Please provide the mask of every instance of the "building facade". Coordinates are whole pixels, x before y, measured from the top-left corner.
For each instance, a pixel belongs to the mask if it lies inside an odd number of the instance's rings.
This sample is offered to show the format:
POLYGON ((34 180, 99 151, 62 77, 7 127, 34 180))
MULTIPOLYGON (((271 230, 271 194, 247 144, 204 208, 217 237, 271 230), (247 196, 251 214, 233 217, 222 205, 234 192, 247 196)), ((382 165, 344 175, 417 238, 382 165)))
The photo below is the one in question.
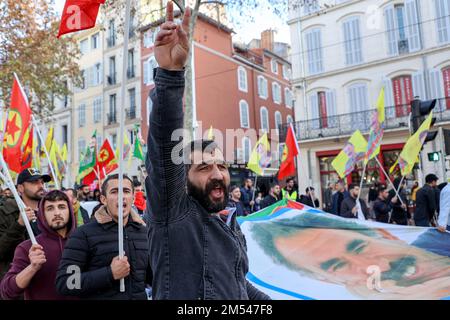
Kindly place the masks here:
MULTIPOLYGON (((253 147, 263 132, 268 132, 275 154, 280 149, 278 134, 272 134, 283 122, 293 122, 294 111, 290 79, 290 62, 272 52, 274 42, 265 41, 266 47, 251 48, 247 46, 232 44, 232 30, 205 15, 200 14, 194 34, 193 64, 194 68, 194 120, 196 125, 195 138, 207 138, 211 127, 214 137, 223 149, 227 160, 231 163, 232 182, 239 183, 250 173, 244 169, 253 147), (231 145, 226 140, 231 136, 226 132, 234 134, 231 145), (257 132, 257 135, 249 132, 257 132)), ((161 21, 158 21, 141 29, 142 37, 142 94, 141 98, 142 108, 142 121, 143 135, 147 134, 152 103, 148 95, 154 86, 153 77, 153 70, 157 65, 153 51, 154 40, 161 21)), ((263 32, 263 38, 273 39, 273 31, 263 32)), ((279 159, 276 154, 274 159, 279 159)))
MULTIPOLYGON (((385 88, 386 128, 379 159, 387 172, 396 160, 410 134, 409 127, 410 102, 416 97, 422 100, 439 99, 434 112, 437 119, 436 127, 450 127, 450 0, 425 0, 349 0, 344 1, 318 1, 316 6, 291 13, 290 25, 292 44, 293 83, 296 99, 295 110, 296 120, 295 127, 300 148, 300 154, 298 170, 300 189, 310 185, 323 190, 329 182, 336 182, 339 178, 330 164, 356 129, 365 134, 369 132, 371 118, 380 89, 385 88)), ((421 180, 424 174, 435 173, 446 182, 445 161, 429 162, 426 153, 434 151, 444 151, 442 135, 438 135, 437 139, 425 146, 421 161, 422 172, 416 171, 411 178, 421 180)), ((372 160, 369 164, 364 186, 376 181, 385 182, 383 174, 376 162, 372 160)), ((347 177, 347 182, 360 182, 363 164, 359 164, 353 173, 347 177)))

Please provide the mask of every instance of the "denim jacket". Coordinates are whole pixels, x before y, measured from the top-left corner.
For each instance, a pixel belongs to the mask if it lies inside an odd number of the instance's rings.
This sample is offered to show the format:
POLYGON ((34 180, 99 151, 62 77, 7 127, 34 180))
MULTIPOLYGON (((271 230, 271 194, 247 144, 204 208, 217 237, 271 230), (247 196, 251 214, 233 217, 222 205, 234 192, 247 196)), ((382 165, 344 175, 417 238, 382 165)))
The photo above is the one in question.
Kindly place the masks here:
POLYGON ((172 161, 172 153, 180 155, 183 138, 178 136, 174 142, 171 137, 174 130, 183 128, 183 97, 185 81, 184 71, 170 71, 159 68, 155 70, 155 87, 150 95, 153 102, 153 108, 150 118, 146 164, 148 175, 146 182, 146 189, 149 195, 148 208, 148 216, 150 257, 153 274, 153 299, 173 299, 177 300, 212 299, 241 300, 253 299, 260 300, 269 298, 250 284, 246 279, 248 268, 248 259, 246 251, 246 241, 235 218, 229 226, 214 214, 208 212, 194 199, 186 193, 186 177, 185 164, 172 161))

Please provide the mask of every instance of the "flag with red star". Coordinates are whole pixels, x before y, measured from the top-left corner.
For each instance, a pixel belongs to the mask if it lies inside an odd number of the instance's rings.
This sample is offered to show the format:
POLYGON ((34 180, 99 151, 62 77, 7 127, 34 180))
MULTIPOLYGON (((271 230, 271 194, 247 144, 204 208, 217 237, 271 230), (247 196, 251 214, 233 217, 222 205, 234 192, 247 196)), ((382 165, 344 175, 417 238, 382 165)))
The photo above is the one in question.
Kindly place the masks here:
POLYGON ((111 145, 108 140, 106 138, 98 154, 97 159, 97 163, 96 167, 98 168, 98 172, 100 179, 104 179, 105 175, 104 172, 107 171, 102 169, 106 169, 111 163, 115 158, 115 155, 111 145))
POLYGON ((5 130, 4 141, 3 156, 11 171, 18 173, 20 173, 22 169, 22 163, 24 152, 24 146, 28 145, 25 135, 30 133, 28 129, 31 127, 31 115, 32 115, 28 100, 22 87, 16 75, 14 75, 14 80, 11 95, 11 101, 5 130))

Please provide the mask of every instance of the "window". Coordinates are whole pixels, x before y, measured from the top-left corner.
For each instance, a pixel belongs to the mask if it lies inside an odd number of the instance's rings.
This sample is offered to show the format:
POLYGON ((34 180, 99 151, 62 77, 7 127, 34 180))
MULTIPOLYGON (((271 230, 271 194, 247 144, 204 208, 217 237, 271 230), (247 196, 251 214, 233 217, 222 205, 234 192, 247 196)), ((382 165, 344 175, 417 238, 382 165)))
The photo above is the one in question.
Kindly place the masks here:
POLYGON ((94 100, 93 105, 94 123, 98 123, 102 121, 102 99, 103 98, 99 97, 94 100))
POLYGON ((386 31, 388 46, 388 55, 394 55, 403 54, 420 50, 421 48, 419 29, 419 23, 416 4, 415 0, 406 0, 404 4, 390 5, 385 8, 386 31))
POLYGON ((281 87, 278 83, 274 82, 273 84, 272 82, 272 89, 273 101, 277 104, 281 104, 282 97, 281 96, 281 87))
POLYGON ((279 129, 282 124, 282 116, 280 112, 278 111, 276 111, 275 114, 275 129, 278 130, 279 130, 279 129))
POLYGON ((438 36, 438 43, 446 43, 450 42, 450 0, 435 0, 436 20, 436 24, 438 36))
POLYGON ((306 42, 307 58, 308 70, 309 74, 315 74, 323 72, 322 44, 321 35, 321 31, 318 27, 313 29, 306 32, 306 42))
POLYGON ((271 62, 271 67, 272 73, 277 74, 278 74, 278 62, 274 59, 272 59, 271 62))
POLYGON ((289 66, 285 65, 284 64, 282 68, 283 78, 286 80, 290 80, 291 76, 291 70, 289 66))
POLYGON ((360 27, 360 21, 359 17, 352 17, 343 22, 344 41, 344 45, 346 61, 346 65, 352 65, 362 63, 362 51, 360 27))
POLYGON ((114 150, 117 148, 117 136, 116 134, 112 134, 111 136, 112 146, 114 150))
POLYGON ((240 106, 240 119, 241 127, 244 128, 248 128, 250 127, 249 122, 249 107, 247 102, 243 100, 241 100, 240 103, 239 108, 240 106))
POLYGON ((81 81, 82 79, 81 87, 79 88, 84 89, 88 88, 87 87, 88 82, 87 81, 87 75, 86 70, 81 70, 81 81))
POLYGON ((116 46, 115 45, 116 36, 115 27, 115 23, 114 19, 110 19, 112 20, 109 20, 109 24, 108 28, 109 34, 107 41, 107 46, 110 47, 116 46))
POLYGON ((79 107, 79 114, 78 112, 79 118, 79 126, 80 128, 85 126, 86 122, 86 106, 85 104, 81 104, 79 107))
POLYGON ((91 38, 91 49, 94 50, 99 48, 99 33, 94 34, 91 38))
POLYGON ((102 72, 101 63, 97 63, 96 65, 92 67, 91 76, 91 81, 90 81, 92 86, 96 86, 101 84, 102 82, 102 72))
POLYGON ((130 79, 134 78, 135 76, 134 56, 134 49, 130 49, 128 52, 128 61, 127 74, 127 78, 130 79))
POLYGON ((151 56, 148 60, 144 62, 144 84, 149 85, 153 84, 154 80, 153 77, 153 73, 154 69, 158 67, 158 64, 154 56, 151 56))
POLYGON ((398 117, 404 117, 408 115, 410 111, 410 104, 414 97, 413 93, 412 82, 412 77, 409 75, 403 75, 405 76, 400 76, 393 79, 392 80, 393 93, 395 109, 395 115, 398 117))
POLYGON ((370 109, 368 95, 368 91, 366 83, 358 83, 351 85, 348 89, 348 96, 350 108, 350 112, 352 115, 352 122, 354 127, 358 129, 363 130, 369 128, 371 119, 368 118, 364 112, 370 109))
POLYGON ((249 138, 248 137, 244 137, 242 140, 243 157, 243 161, 244 159, 245 163, 247 163, 249 162, 251 150, 251 142, 249 138))
POLYGON ((335 90, 329 90, 327 91, 321 91, 311 94, 309 98, 310 108, 310 121, 312 129, 327 128, 332 128, 338 126, 338 121, 336 117, 337 113, 336 100, 335 90))
POLYGON ((68 125, 62 125, 62 142, 63 146, 65 143, 67 146, 68 142, 68 125))
POLYGON ((80 51, 82 55, 86 55, 84 54, 88 53, 88 39, 85 39, 80 42, 80 51))
POLYGON ((114 94, 112 95, 110 95, 109 107, 108 124, 109 125, 117 122, 116 115, 116 95, 114 94))
POLYGON ((136 92, 135 88, 133 88, 128 90, 129 94, 130 105, 129 114, 129 118, 131 119, 135 119, 136 117, 136 92))
POLYGON ((261 107, 260 111, 261 123, 261 129, 265 131, 265 132, 269 132, 269 116, 268 111, 266 107, 261 107))
POLYGON ((109 70, 108 83, 109 85, 113 85, 116 84, 116 64, 115 57, 113 56, 109 58, 109 70))
POLYGON ((262 76, 258 76, 258 94, 260 98, 267 99, 268 95, 268 81, 262 76))
POLYGON ((147 48, 149 48, 153 46, 155 41, 156 41, 156 37, 160 29, 160 27, 155 28, 157 29, 152 30, 148 30, 148 31, 144 33, 144 46, 147 48))
POLYGON ((247 73, 246 69, 244 67, 240 66, 238 69, 238 82, 239 90, 244 92, 248 92, 248 88, 247 73))
POLYGON ((84 138, 79 138, 78 143, 78 148, 79 162, 81 162, 83 158, 86 147, 86 140, 85 142, 84 138))
POLYGON ((294 101, 292 92, 289 88, 285 88, 285 103, 288 108, 293 108, 294 104, 294 101))
POLYGON ((292 116, 288 115, 287 118, 287 123, 289 124, 293 123, 292 124, 294 123, 292 116))
POLYGON ((102 136, 98 134, 97 133, 96 139, 97 151, 102 147, 103 141, 102 136))

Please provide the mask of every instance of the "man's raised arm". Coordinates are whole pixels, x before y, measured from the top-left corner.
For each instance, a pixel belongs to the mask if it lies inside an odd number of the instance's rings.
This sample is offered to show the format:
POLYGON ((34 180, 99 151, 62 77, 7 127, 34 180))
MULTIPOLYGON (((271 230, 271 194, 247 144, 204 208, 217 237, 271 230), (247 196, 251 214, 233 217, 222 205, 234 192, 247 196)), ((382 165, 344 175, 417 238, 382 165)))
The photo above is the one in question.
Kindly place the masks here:
POLYGON ((173 2, 168 2, 166 22, 162 25, 155 43, 155 56, 159 66, 155 71, 155 87, 150 96, 153 103, 153 108, 150 118, 150 125, 147 144, 148 150, 146 161, 146 167, 148 175, 146 182, 146 188, 149 195, 148 204, 151 219, 159 221, 167 221, 171 219, 176 219, 175 214, 181 199, 185 191, 186 176, 184 164, 173 159, 175 147, 181 145, 182 137, 177 141, 172 141, 172 135, 175 130, 183 129, 183 97, 185 81, 184 74, 184 69, 189 53, 189 43, 188 39, 190 18, 190 9, 186 9, 182 24, 178 25, 173 22, 173 2))

